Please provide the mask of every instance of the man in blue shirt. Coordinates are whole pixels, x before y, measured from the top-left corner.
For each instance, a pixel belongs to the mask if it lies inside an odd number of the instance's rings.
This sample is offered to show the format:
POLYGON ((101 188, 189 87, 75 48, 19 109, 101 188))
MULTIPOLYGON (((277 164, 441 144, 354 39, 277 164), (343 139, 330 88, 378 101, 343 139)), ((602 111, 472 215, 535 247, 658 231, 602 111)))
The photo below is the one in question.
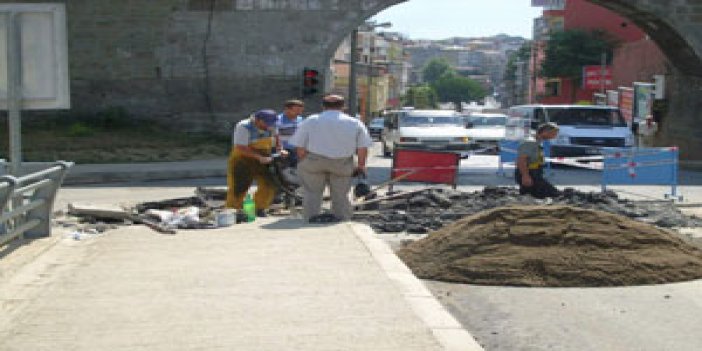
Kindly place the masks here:
POLYGON ((279 150, 284 150, 288 151, 288 157, 290 157, 290 163, 292 167, 295 167, 297 163, 297 159, 295 150, 295 146, 290 144, 290 139, 297 129, 299 124, 304 119, 301 115, 304 110, 304 102, 295 99, 286 101, 283 112, 279 114, 277 118, 276 129, 277 143, 279 150))

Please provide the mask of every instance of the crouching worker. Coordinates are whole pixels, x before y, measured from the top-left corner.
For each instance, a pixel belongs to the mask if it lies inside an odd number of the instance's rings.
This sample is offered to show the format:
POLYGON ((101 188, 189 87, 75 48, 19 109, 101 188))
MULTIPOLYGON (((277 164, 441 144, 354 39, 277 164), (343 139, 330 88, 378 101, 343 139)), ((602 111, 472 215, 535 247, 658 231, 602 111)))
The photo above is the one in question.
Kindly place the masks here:
POLYGON ((542 199, 549 197, 557 197, 560 193, 557 189, 544 178, 543 171, 545 162, 543 150, 542 142, 546 140, 551 140, 557 137, 559 129, 557 125, 553 123, 546 123, 539 126, 536 133, 536 141, 528 140, 523 142, 518 149, 517 168, 515 171, 515 180, 519 186, 520 194, 528 194, 536 198, 542 199))
POLYGON ((257 216, 266 216, 265 210, 270 206, 276 191, 276 187, 267 165, 272 162, 271 153, 274 146, 274 135, 273 131, 277 118, 275 111, 271 110, 259 110, 249 118, 238 123, 233 135, 233 145, 228 162, 226 207, 241 210, 246 195, 254 180, 257 184, 257 189, 254 195, 257 216))

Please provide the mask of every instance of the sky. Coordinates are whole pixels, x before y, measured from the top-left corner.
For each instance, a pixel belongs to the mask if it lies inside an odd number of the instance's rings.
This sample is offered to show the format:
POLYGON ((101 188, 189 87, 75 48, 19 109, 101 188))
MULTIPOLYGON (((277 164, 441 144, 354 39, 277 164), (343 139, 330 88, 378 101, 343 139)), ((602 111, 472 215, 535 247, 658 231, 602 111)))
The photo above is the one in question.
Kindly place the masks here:
POLYGON ((379 23, 390 22, 394 25, 388 29, 378 29, 385 31, 399 32, 407 35, 412 39, 443 39, 453 37, 477 37, 490 36, 503 33, 528 38, 532 37, 533 18, 540 17, 542 9, 537 7, 531 7, 531 0, 411 0, 388 8, 369 20, 379 23))

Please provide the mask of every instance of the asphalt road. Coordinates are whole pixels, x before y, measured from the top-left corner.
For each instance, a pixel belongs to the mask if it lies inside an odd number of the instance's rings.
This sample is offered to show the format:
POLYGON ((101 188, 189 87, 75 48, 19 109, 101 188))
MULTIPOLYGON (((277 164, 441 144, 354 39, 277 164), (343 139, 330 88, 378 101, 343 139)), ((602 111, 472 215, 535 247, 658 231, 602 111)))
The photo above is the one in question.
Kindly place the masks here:
MULTIPOLYGON (((615 288, 557 288, 550 289, 534 288, 490 287, 425 281, 426 285, 487 350, 607 350, 696 351, 702 349, 702 334, 698 331, 702 323, 702 281, 654 286, 615 288)), ((172 198, 192 195, 194 185, 225 186, 225 179, 216 179, 131 183, 84 187, 67 187, 61 190, 55 209, 65 208, 67 202, 86 202, 96 204, 132 204, 143 201, 172 198)), ((514 185, 510 176, 496 176, 497 156, 471 156, 461 162, 458 189, 466 191, 480 190, 487 185, 514 185)), ((597 191, 601 189, 598 171, 560 168, 553 171, 552 180, 559 187, 569 186, 582 191, 597 191)), ((679 191, 687 204, 702 203, 702 173, 682 171, 680 175, 679 191)), ((621 196, 637 199, 661 200, 671 189, 667 186, 612 186, 621 196)), ((378 184, 388 179, 392 159, 380 156, 380 144, 376 143, 369 161, 369 183, 378 184)), ((411 189, 427 186, 423 184, 402 183, 397 185, 396 189, 411 189)), ((391 242, 403 237, 399 235, 378 235, 391 242)), ((701 208, 692 206, 689 210, 702 216, 701 208)), ((702 237, 702 233, 697 229, 691 234, 702 237)))

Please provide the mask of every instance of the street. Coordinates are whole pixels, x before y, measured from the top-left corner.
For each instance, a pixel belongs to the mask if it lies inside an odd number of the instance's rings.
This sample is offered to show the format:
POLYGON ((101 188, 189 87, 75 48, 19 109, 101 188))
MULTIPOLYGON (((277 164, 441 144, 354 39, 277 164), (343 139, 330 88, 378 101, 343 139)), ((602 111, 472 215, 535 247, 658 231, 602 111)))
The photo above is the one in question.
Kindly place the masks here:
MULTIPOLYGON (((702 319, 702 281, 654 286, 611 288, 524 288, 481 286, 424 281, 426 285, 445 306, 487 350, 698 350, 702 342, 702 336, 696 332, 702 319)), ((142 201, 191 196, 194 186, 224 186, 224 179, 208 179, 122 184, 88 187, 68 187, 61 190, 56 208, 60 209, 70 202, 101 204, 132 204, 142 201)), ((512 180, 510 176, 496 176, 497 157, 492 155, 470 157, 461 163, 458 189, 465 191, 479 190, 488 185, 512 186, 512 180)), ((596 171, 567 168, 558 168, 553 171, 552 181, 559 187, 568 186, 583 191, 600 191, 599 175, 596 171)), ((702 203, 702 176, 697 172, 682 171, 679 190, 687 204, 702 203)), ((392 159, 380 156, 380 146, 376 142, 369 158, 369 180, 371 184, 378 184, 388 179, 392 159)), ((661 200, 670 187, 660 186, 613 187, 621 196, 641 200, 661 200)), ((377 236, 393 244, 413 236, 405 234, 383 234, 377 236)), ((426 186, 425 184, 401 183, 395 189, 412 189, 426 186)), ((691 231, 692 237, 701 238, 702 234, 699 229, 691 231)), ((686 210, 700 215, 700 208, 693 206, 686 210)))

